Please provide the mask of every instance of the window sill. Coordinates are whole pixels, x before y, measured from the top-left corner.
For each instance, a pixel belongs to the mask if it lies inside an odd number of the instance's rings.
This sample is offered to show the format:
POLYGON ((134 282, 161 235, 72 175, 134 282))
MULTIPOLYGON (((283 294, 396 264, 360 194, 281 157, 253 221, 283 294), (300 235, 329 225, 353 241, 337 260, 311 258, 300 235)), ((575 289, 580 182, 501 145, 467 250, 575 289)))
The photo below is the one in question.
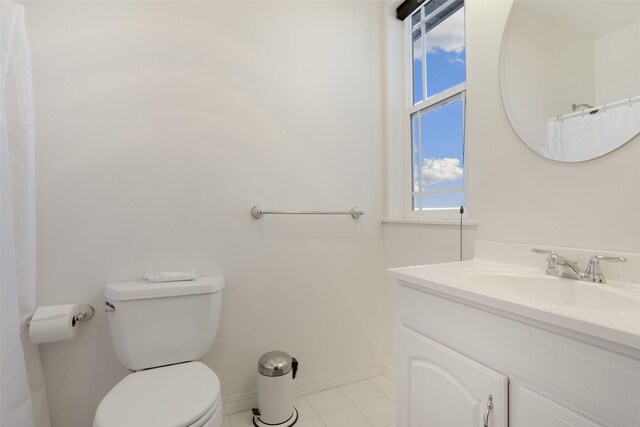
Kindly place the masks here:
MULTIPOLYGON (((381 222, 383 224, 405 224, 428 225, 435 225, 456 226, 460 227, 460 219, 453 219, 449 220, 445 219, 438 219, 440 220, 430 219, 382 219, 381 222)), ((462 224, 467 227, 476 227, 479 225, 479 221, 475 220, 467 220, 463 219, 462 224)))

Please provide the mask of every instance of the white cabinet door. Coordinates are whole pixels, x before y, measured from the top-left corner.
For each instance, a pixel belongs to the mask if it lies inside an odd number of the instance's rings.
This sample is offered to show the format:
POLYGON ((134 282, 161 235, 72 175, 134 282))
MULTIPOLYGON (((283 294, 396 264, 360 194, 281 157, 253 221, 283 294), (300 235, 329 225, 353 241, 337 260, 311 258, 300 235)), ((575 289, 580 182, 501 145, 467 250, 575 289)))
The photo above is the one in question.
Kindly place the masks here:
POLYGON ((404 427, 484 427, 484 417, 487 409, 488 397, 492 395, 493 407, 489 412, 488 427, 508 427, 508 378, 501 374, 457 352, 403 326, 398 327, 398 425, 404 427))
POLYGON ((511 423, 513 427, 543 426, 546 427, 601 427, 607 424, 599 424, 585 417, 581 412, 579 407, 571 408, 554 399, 539 392, 525 384, 512 385, 511 392, 511 423))

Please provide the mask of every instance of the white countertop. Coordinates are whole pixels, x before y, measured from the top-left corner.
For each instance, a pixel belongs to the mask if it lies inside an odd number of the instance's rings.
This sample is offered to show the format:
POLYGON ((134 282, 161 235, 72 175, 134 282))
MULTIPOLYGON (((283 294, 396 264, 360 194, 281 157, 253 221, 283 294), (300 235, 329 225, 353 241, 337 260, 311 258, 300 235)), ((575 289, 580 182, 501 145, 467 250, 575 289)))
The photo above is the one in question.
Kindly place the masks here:
MULTIPOLYGON (((491 242, 480 242, 476 246, 476 254, 485 257, 490 254, 500 257, 501 250, 507 250, 509 263, 488 259, 475 259, 468 261, 396 268, 388 269, 388 275, 421 288, 493 308, 634 348, 640 350, 640 284, 634 283, 611 279, 605 285, 549 276, 545 275, 546 263, 544 258, 529 253, 532 246, 518 245, 507 245, 503 248, 495 248, 494 245, 504 245, 491 242), (531 263, 538 263, 537 267, 532 267, 531 263)), ((638 261, 638 254, 625 254, 630 260, 625 271, 635 273, 638 261)), ((619 265, 607 265, 603 264, 603 270, 614 270, 619 265)), ((571 254, 578 260, 581 250, 574 250, 571 254)), ((557 249, 562 255, 564 249, 557 249)), ((592 255, 593 251, 583 251, 592 255)))

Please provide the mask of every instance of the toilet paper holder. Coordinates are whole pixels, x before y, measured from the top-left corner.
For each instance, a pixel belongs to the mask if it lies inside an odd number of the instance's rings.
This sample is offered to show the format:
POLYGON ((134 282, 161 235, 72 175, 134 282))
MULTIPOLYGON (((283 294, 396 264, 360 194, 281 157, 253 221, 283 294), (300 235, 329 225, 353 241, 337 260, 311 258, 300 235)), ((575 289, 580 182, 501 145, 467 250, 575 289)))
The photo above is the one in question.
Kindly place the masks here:
MULTIPOLYGON (((76 322, 90 320, 95 314, 95 309, 92 305, 88 304, 78 305, 78 314, 75 315, 73 319, 74 323, 76 322)), ((33 314, 29 315, 25 322, 26 327, 29 328, 30 326, 33 314)))

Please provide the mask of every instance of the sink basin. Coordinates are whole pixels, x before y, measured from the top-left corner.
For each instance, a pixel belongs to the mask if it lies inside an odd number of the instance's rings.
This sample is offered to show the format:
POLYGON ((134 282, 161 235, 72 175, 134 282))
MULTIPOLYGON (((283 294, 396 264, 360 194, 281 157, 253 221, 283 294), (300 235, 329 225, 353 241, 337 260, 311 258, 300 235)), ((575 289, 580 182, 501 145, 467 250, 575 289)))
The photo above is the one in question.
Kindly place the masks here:
POLYGON ((552 308, 574 308, 614 313, 640 312, 640 289, 636 293, 636 298, 631 295, 620 294, 628 289, 618 284, 597 284, 533 273, 510 271, 494 271, 488 270, 461 270, 456 272, 466 289, 497 295, 512 300, 531 300, 548 305, 552 308))

